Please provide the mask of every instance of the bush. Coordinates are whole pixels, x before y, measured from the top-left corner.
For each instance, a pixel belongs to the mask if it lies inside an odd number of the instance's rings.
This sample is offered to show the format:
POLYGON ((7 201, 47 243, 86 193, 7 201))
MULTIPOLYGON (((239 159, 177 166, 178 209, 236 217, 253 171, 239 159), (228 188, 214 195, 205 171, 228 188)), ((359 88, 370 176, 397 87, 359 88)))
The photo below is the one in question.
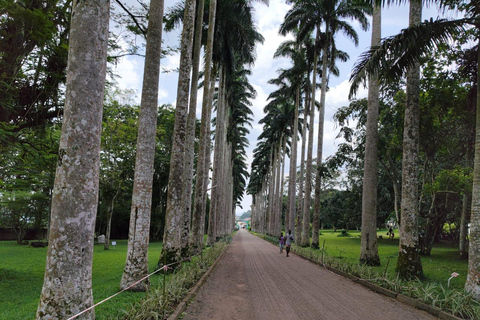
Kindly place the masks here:
POLYGON ((48 246, 48 242, 46 241, 33 241, 29 244, 33 247, 38 248, 42 247, 46 247, 48 246))

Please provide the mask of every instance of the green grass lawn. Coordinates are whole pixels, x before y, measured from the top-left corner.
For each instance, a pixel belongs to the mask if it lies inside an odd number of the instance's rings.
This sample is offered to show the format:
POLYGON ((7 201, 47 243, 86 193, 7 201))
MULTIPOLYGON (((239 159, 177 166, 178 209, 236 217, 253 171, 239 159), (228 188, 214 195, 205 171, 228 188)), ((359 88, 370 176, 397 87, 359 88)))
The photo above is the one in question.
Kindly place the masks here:
MULTIPOLYGON (((12 241, 2 241, 0 247, 0 319, 10 320, 15 319, 34 319, 43 281, 46 258, 47 248, 36 248, 20 245, 12 241)), ((116 249, 104 250, 102 245, 94 245, 93 279, 92 281, 94 302, 100 301, 118 292, 119 284, 126 260, 127 240, 118 240, 116 249)), ((145 293, 124 292, 96 308, 96 319, 104 319, 115 318, 119 311, 127 309, 131 303, 144 297, 145 293)), ((154 271, 159 258, 162 246, 162 242, 155 242, 149 244, 149 270, 154 271)), ((150 278, 152 286, 157 286, 162 281, 162 277, 154 275, 150 278)))
MULTIPOLYGON (((468 264, 467 260, 460 260, 459 255, 458 248, 449 244, 440 243, 434 245, 430 256, 421 256, 421 260, 425 276, 427 281, 435 281, 447 285, 448 279, 453 271, 461 274, 456 278, 452 279, 450 285, 453 288, 463 288, 465 283, 468 264)), ((318 240, 321 248, 325 240, 325 250, 327 255, 353 262, 358 262, 360 254, 360 231, 349 231, 349 237, 339 237, 341 229, 335 233, 331 230, 322 230, 318 240)), ((377 233, 384 239, 378 239, 379 257, 380 255, 381 265, 378 269, 384 271, 387 266, 387 262, 389 259, 387 272, 391 274, 395 273, 395 268, 398 256, 398 230, 394 231, 395 235, 395 239, 390 239, 386 236, 387 230, 382 230, 377 233)), ((318 252, 319 250, 310 249, 318 252)))

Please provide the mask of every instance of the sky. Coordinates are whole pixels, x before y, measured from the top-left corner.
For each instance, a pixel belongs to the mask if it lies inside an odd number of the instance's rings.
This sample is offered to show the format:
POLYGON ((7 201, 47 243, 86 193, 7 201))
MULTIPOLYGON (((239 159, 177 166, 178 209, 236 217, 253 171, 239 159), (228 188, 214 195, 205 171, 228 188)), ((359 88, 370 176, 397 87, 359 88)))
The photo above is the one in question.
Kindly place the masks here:
MULTIPOLYGON (((277 69, 289 67, 289 60, 281 58, 274 60, 273 55, 279 45, 288 38, 281 36, 278 31, 286 13, 290 7, 284 0, 270 0, 269 7, 256 1, 254 16, 257 29, 265 39, 263 44, 257 45, 256 52, 257 58, 250 77, 250 82, 257 92, 257 96, 251 108, 254 120, 248 138, 251 144, 247 150, 247 162, 250 167, 258 137, 262 131, 262 126, 257 122, 264 117, 263 109, 267 102, 268 95, 278 88, 268 84, 268 80, 277 77, 277 69)), ((363 32, 357 22, 350 22, 359 35, 359 43, 357 47, 348 39, 341 35, 336 36, 337 48, 348 53, 350 57, 349 61, 337 64, 340 71, 340 77, 331 77, 329 81, 329 90, 326 97, 325 113, 323 158, 333 155, 342 141, 336 138, 338 131, 333 121, 333 115, 340 107, 348 105, 349 79, 351 69, 361 53, 368 49, 371 39, 370 30, 363 32)), ((115 66, 113 71, 119 76, 117 80, 119 87, 123 89, 134 89, 137 93, 136 102, 139 102, 142 84, 144 58, 136 56, 126 56, 115 66)), ((394 6, 382 9, 382 38, 396 34, 402 29, 408 27, 408 6, 394 6)), ((159 104, 176 104, 178 73, 162 71, 160 75, 159 92, 159 104)), ((179 31, 163 33, 163 47, 179 47, 179 31)), ((161 60, 162 70, 176 70, 179 65, 179 53, 161 60)), ((423 9, 423 20, 430 18, 445 17, 434 5, 423 9)), ((252 196, 245 194, 242 203, 242 208, 236 207, 237 216, 250 209, 252 196)), ((175 4, 177 0, 165 0, 166 11, 175 4)), ((357 98, 366 97, 367 89, 361 88, 357 94, 357 98)), ((198 99, 197 112, 197 119, 201 118, 201 99, 198 99)), ((285 176, 288 176, 289 164, 288 159, 285 168, 285 176)), ((316 118, 314 136, 317 136, 318 124, 316 118)), ((320 94, 318 89, 316 100, 320 101, 320 94)), ((203 90, 199 89, 199 97, 203 96, 203 90)), ((451 16, 455 17, 453 13, 447 13, 451 16)), ((314 141, 314 147, 318 142, 314 141)))

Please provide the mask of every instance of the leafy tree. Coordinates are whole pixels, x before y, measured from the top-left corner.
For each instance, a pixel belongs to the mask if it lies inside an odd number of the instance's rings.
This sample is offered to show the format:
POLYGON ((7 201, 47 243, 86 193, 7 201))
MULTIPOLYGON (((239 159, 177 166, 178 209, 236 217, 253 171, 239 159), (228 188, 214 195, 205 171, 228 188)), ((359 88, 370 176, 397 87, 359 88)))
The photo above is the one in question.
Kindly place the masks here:
POLYGON ((103 118, 101 164, 100 179, 100 201, 105 209, 106 213, 105 222, 105 249, 109 249, 112 217, 115 210, 115 202, 127 192, 131 190, 131 184, 133 180, 133 170, 135 158, 135 146, 137 135, 137 129, 138 107, 132 105, 132 101, 128 101, 129 97, 132 93, 115 91, 108 98, 105 104, 103 118), (125 101, 118 101, 123 96, 125 101))

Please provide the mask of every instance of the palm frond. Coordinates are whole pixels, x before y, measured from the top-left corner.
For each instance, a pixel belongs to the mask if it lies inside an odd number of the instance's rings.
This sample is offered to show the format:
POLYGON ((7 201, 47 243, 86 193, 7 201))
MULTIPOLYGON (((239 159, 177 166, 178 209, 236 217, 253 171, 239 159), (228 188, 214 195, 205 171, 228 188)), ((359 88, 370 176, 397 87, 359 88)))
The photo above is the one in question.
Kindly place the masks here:
POLYGON ((365 83, 368 76, 375 76, 379 79, 380 83, 394 82, 399 80, 406 72, 411 67, 424 55, 432 51, 438 46, 450 41, 459 33, 463 31, 466 23, 470 23, 468 19, 450 20, 441 19, 435 20, 431 19, 423 22, 422 24, 404 29, 397 35, 383 39, 380 46, 373 46, 362 54, 356 64, 354 65, 350 79, 351 85, 349 98, 355 95, 360 85, 365 83))

